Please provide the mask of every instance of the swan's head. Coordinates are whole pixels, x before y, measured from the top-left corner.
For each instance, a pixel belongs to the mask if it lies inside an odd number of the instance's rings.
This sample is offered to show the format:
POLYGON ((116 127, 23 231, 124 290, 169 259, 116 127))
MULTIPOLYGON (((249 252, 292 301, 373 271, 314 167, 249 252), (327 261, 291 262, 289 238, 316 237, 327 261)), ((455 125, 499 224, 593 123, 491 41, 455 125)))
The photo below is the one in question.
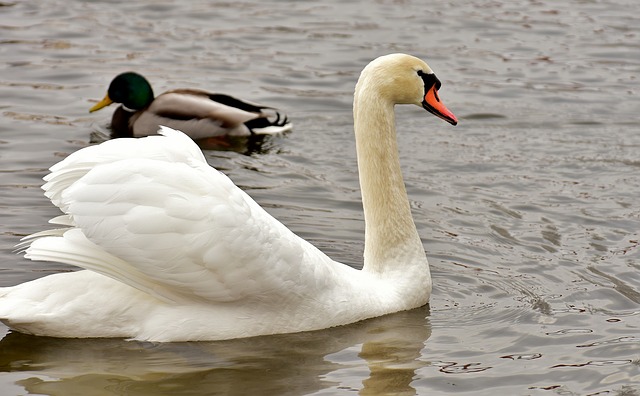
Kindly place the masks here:
POLYGON ((361 92, 360 87, 367 86, 373 88, 378 92, 380 96, 390 101, 394 104, 414 104, 422 107, 431 113, 453 125, 457 125, 457 119, 453 113, 447 109, 440 99, 438 92, 442 84, 432 70, 425 62, 418 58, 404 54, 390 54, 375 59, 365 67, 356 87, 356 96, 372 94, 372 91, 361 92))

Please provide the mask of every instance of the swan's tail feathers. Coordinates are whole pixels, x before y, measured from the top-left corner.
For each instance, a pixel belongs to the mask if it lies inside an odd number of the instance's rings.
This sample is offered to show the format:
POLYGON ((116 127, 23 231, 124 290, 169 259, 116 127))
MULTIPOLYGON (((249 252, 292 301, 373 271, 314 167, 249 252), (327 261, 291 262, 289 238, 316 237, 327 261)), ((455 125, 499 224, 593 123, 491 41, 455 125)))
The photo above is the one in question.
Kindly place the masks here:
POLYGON ((64 214, 53 218, 49 220, 50 224, 66 226, 71 227, 75 226, 75 223, 73 221, 72 217, 69 215, 64 214))
POLYGON ((22 238, 19 243, 15 245, 14 252, 17 253, 25 253, 31 244, 37 239, 45 237, 62 237, 65 232, 69 230, 69 228, 59 228, 55 229, 46 230, 31 234, 22 238))
POLYGON ((245 122, 245 124, 252 134, 259 135, 269 135, 278 134, 290 131, 293 126, 287 116, 276 111, 274 111, 272 115, 265 115, 245 122))
POLYGON ((151 280, 128 263, 108 253, 87 239, 81 230, 73 228, 44 231, 27 237, 28 241, 22 242, 26 244, 31 243, 26 249, 25 257, 35 261, 51 261, 68 264, 90 270, 112 278, 153 296, 163 301, 173 303, 180 299, 180 297, 168 292, 161 286, 151 280))

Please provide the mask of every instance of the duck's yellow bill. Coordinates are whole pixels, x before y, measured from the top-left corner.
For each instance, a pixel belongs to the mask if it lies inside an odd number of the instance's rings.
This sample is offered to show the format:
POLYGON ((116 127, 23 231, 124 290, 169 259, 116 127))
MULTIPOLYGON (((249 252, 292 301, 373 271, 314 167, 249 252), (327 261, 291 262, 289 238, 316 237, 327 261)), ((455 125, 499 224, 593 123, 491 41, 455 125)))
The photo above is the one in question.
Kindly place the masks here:
POLYGON ((89 109, 89 113, 94 112, 103 108, 113 103, 111 99, 107 94, 102 100, 89 109))

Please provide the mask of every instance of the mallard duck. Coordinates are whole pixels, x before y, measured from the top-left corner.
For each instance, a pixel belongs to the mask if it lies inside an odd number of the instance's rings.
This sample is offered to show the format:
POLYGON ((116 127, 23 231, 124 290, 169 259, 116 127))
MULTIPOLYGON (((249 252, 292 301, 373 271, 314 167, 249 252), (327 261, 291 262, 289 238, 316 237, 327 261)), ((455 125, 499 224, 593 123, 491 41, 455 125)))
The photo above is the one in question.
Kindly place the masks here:
POLYGON ((110 84, 106 96, 88 111, 94 112, 114 103, 121 103, 112 116, 111 128, 113 137, 140 137, 156 134, 160 125, 180 130, 195 140, 223 136, 242 136, 276 134, 289 131, 292 125, 286 116, 282 115, 270 107, 246 102, 224 94, 218 94, 196 89, 176 89, 165 92, 155 98, 152 88, 146 78, 135 72, 125 72, 115 77, 110 84))
POLYGON ((438 97, 439 81, 428 65, 419 59, 402 53, 379 57, 364 68, 356 86, 353 109, 357 157, 365 220, 364 264, 361 271, 335 261, 272 217, 227 177, 208 165, 199 147, 183 133, 162 126, 160 135, 138 139, 116 139, 82 149, 52 167, 44 185, 45 195, 65 214, 50 221, 63 227, 28 236, 26 258, 56 261, 83 267, 84 271, 54 274, 12 287, 0 288, 0 320, 12 329, 30 334, 60 337, 122 337, 154 341, 216 340, 323 329, 422 306, 429 301, 432 285, 428 261, 413 220, 399 162, 394 119, 394 104, 415 104, 454 125, 458 121, 438 97))

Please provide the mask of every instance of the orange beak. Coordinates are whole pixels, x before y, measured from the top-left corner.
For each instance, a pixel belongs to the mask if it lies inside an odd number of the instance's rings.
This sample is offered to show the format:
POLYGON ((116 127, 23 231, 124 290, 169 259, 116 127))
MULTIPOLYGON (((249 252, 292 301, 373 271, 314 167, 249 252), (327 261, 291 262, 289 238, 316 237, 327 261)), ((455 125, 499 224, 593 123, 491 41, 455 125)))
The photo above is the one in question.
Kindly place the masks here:
POLYGON ((457 125, 457 119, 455 115, 450 111, 446 107, 440 100, 435 84, 426 92, 422 105, 426 110, 453 125, 457 125))

